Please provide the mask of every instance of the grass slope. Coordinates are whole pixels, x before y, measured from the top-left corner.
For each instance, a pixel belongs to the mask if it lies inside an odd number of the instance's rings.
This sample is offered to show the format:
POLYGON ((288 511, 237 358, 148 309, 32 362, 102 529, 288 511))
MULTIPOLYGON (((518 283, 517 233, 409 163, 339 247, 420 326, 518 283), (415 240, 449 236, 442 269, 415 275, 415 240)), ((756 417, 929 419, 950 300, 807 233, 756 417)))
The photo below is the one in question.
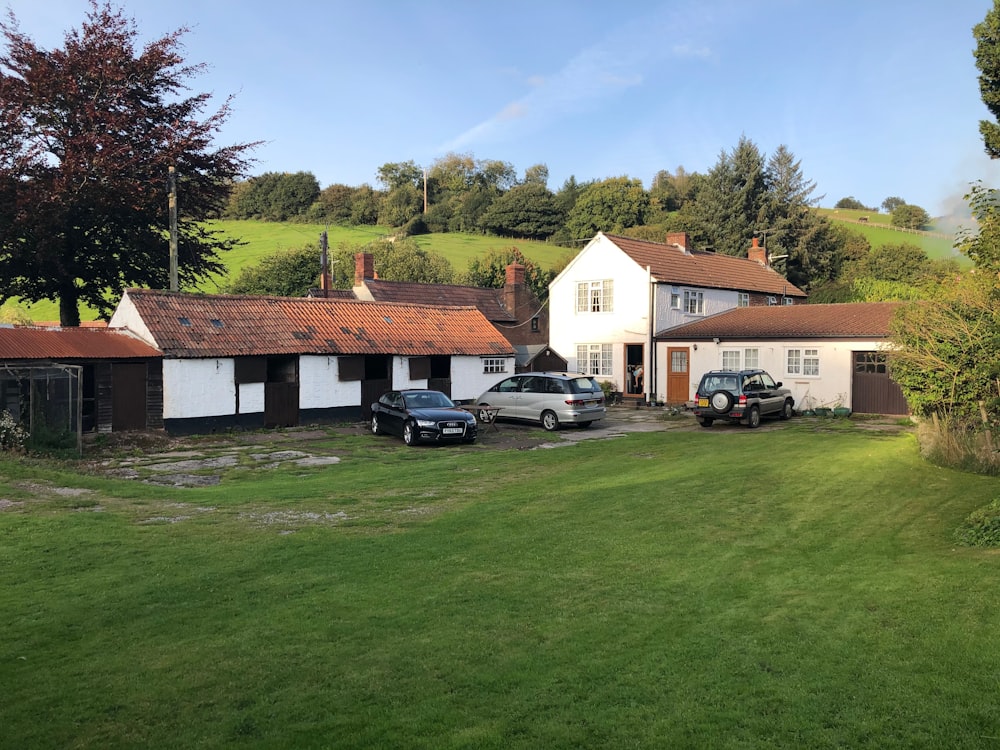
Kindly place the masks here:
MULTIPOLYGON (((211 224, 227 236, 238 238, 245 243, 221 257, 228 271, 225 277, 205 281, 197 291, 214 293, 244 267, 257 263, 263 257, 276 251, 313 245, 318 247, 320 233, 326 229, 330 248, 335 249, 343 243, 357 246, 388 235, 388 231, 379 227, 348 227, 311 224, 246 221, 218 221, 211 224)), ((566 248, 541 242, 509 239, 482 235, 458 233, 424 235, 414 238, 420 246, 443 256, 450 262, 457 273, 465 272, 471 259, 484 256, 491 251, 516 246, 530 259, 545 268, 550 268, 572 251, 566 248)), ((59 321, 58 303, 44 301, 31 305, 24 305, 12 300, 3 307, 20 307, 35 321, 59 321)), ((81 319, 92 320, 97 318, 96 312, 88 308, 81 308, 81 319)))
POLYGON ((231 469, 217 487, 181 490, 101 477, 73 464, 0 460, 0 609, 5 615, 0 644, 0 744, 11 748, 223 747, 577 748, 984 747, 1000 736, 995 700, 1000 658, 995 636, 1000 624, 999 556, 953 547, 952 530, 967 513, 996 495, 996 480, 939 469, 920 460, 912 436, 871 433, 846 420, 819 430, 811 420, 766 433, 737 429, 639 434, 552 450, 408 449, 396 441, 334 436, 308 447, 341 455, 341 463, 323 468, 231 469))
MULTIPOLYGON (((257 263, 264 256, 277 251, 312 244, 318 246, 320 233, 326 228, 330 247, 335 249, 342 243, 360 245, 388 235, 388 230, 380 227, 348 227, 311 224, 246 221, 218 221, 211 224, 227 236, 238 238, 245 243, 222 257, 227 270, 226 276, 206 281, 198 291, 214 293, 244 267, 257 263)), ((541 242, 507 239, 475 234, 446 233, 424 235, 415 238, 420 246, 444 256, 458 272, 463 272, 472 258, 483 257, 491 251, 516 246, 530 259, 545 268, 551 268, 573 254, 575 250, 541 242)), ((953 239, 927 234, 914 234, 870 224, 888 224, 891 217, 863 211, 815 209, 832 220, 844 223, 867 238, 873 247, 889 244, 909 243, 919 246, 932 258, 956 258, 965 265, 969 261, 954 250, 953 239), (869 224, 858 224, 857 218, 863 215, 871 217, 869 224)), ((43 301, 33 305, 20 305, 33 321, 59 321, 58 303, 43 301)), ((81 308, 81 319, 96 320, 96 313, 88 308, 81 308)), ((4 307, 19 306, 17 301, 10 301, 4 307)))

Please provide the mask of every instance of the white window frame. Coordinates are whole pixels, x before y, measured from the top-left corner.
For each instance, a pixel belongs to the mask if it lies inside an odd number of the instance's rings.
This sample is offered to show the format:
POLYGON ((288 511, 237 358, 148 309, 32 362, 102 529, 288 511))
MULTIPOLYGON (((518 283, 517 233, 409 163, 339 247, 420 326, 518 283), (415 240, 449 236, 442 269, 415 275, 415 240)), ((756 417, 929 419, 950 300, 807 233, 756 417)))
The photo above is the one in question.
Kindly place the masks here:
POLYGON ((704 293, 700 291, 690 290, 684 290, 683 311, 689 315, 704 315, 704 293))
POLYGON ((483 368, 483 372, 487 374, 499 374, 507 372, 507 364, 508 360, 505 358, 482 358, 483 368))
POLYGON ((786 348, 785 363, 786 374, 798 377, 807 377, 816 378, 820 377, 820 362, 819 349, 815 347, 786 348))
POLYGON ((748 307, 750 303, 750 297, 749 293, 745 292, 738 292, 738 307, 748 307))
POLYGON ((759 369, 759 349, 755 348, 745 348, 743 349, 723 349, 721 353, 721 368, 727 370, 754 369, 759 369))
POLYGON ((577 282, 576 313, 613 313, 613 279, 608 279, 601 280, 577 282))
POLYGON ((577 368, 586 375, 608 377, 613 376, 613 344, 577 344, 577 368))

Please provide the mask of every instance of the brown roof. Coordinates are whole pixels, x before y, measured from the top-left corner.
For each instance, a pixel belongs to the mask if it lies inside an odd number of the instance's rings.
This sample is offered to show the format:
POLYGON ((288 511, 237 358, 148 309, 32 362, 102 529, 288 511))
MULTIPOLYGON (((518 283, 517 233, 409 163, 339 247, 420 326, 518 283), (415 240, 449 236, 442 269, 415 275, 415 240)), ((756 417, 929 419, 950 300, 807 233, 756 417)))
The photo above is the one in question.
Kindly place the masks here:
POLYGON ((93 327, 82 328, 14 327, 0 326, 0 360, 62 360, 124 359, 161 357, 161 352, 125 332, 93 327))
POLYGON ((701 320, 662 331, 656 337, 665 340, 726 338, 733 339, 814 338, 862 338, 887 337, 890 331, 889 326, 893 313, 901 304, 897 302, 875 303, 806 304, 798 305, 736 308, 701 320))
POLYGON ((701 251, 685 251, 667 244, 613 235, 604 235, 642 268, 649 267, 654 280, 663 283, 694 286, 798 297, 807 297, 805 293, 771 268, 749 259, 701 251))
POLYGON ((489 321, 507 323, 516 322, 515 315, 502 304, 502 290, 478 287, 365 279, 364 283, 376 302, 413 303, 442 306, 472 306, 478 308, 489 321))
POLYGON ((278 354, 514 355, 514 349, 476 308, 439 307, 332 299, 189 294, 131 289, 127 293, 159 347, 169 357, 197 357, 278 354))

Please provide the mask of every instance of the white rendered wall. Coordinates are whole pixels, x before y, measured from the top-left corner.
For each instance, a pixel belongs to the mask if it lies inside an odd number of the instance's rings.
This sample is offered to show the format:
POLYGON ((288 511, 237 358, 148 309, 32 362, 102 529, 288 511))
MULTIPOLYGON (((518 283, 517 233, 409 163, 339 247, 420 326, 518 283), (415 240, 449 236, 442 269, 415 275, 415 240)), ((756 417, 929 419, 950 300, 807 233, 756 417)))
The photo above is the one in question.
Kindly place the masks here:
POLYGON ((483 357, 474 356, 454 356, 451 361, 452 373, 452 392, 451 396, 453 400, 467 402, 478 398, 482 393, 507 376, 514 374, 515 368, 515 360, 514 356, 493 358, 506 360, 505 373, 484 373, 483 357))
POLYGON ((661 367, 665 367, 665 355, 668 345, 687 346, 690 351, 690 394, 694 395, 702 373, 722 367, 722 350, 758 349, 758 367, 765 370, 775 379, 791 390, 797 409, 841 405, 852 408, 853 353, 857 351, 870 351, 884 349, 884 342, 880 340, 855 340, 762 341, 730 342, 697 342, 697 351, 690 342, 664 343, 660 345, 661 367), (807 376, 787 373, 787 353, 788 349, 817 349, 819 358, 819 376, 807 376))
POLYGON ((650 287, 648 274, 608 239, 600 235, 584 249, 550 285, 550 346, 566 359, 568 371, 580 371, 576 350, 579 344, 617 344, 613 348, 613 378, 620 386, 624 381, 624 343, 644 344, 647 350, 650 336, 649 313, 650 287), (613 279, 612 312, 576 312, 577 283, 613 279))
POLYGON ((235 413, 236 394, 234 380, 234 364, 232 359, 213 358, 209 359, 163 359, 163 419, 181 419, 195 417, 231 415, 235 413))
POLYGON ((302 355, 299 359, 299 378, 300 382, 299 403, 301 409, 318 409, 358 405, 361 398, 361 381, 339 381, 339 357, 320 355, 302 355))

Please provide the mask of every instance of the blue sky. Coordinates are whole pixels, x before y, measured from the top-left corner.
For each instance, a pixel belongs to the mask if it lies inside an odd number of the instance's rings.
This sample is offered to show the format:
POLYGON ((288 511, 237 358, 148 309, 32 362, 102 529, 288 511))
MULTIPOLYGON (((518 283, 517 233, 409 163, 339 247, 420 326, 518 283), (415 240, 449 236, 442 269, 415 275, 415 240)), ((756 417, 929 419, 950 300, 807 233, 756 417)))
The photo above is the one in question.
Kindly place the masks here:
MULTIPOLYGON (((706 172, 745 135, 768 156, 782 143, 798 158, 823 207, 849 195, 872 207, 895 195, 938 216, 953 213, 973 180, 1000 187, 1000 165, 985 157, 977 123, 989 115, 979 95, 972 29, 992 6, 992 0, 668 0, 663 2, 567 0, 445 1, 323 0, 125 0, 115 4, 134 18, 144 41, 185 26, 191 30, 183 39, 188 63, 206 62, 209 70, 192 80, 192 89, 237 97, 219 143, 263 140, 253 173, 310 171, 322 185, 375 183, 377 170, 383 163, 410 160, 425 168, 450 151, 510 162, 520 175, 535 163, 547 164, 553 191, 572 175, 579 181, 626 175, 649 184, 660 169, 706 172)), ((43 47, 61 46, 65 30, 79 26, 88 6, 85 0, 6 0, 24 31, 43 47)))

